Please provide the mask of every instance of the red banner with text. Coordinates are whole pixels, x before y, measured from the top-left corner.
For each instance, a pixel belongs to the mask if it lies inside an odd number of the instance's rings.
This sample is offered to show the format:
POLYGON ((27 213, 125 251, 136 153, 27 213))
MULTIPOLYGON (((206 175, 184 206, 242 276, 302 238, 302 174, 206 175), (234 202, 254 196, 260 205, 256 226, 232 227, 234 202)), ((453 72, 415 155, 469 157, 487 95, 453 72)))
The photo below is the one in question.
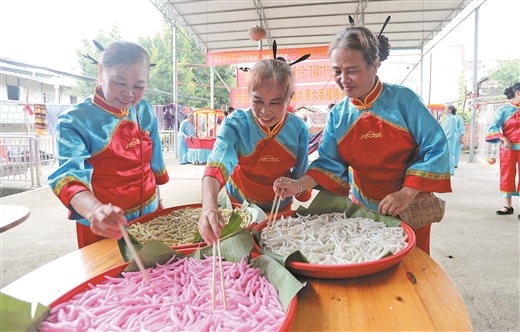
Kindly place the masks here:
MULTIPOLYGON (((332 81, 332 72, 330 64, 330 60, 319 60, 317 61, 307 61, 301 62, 291 67, 294 73, 294 79, 296 84, 303 83, 319 83, 323 82, 326 83, 332 81)), ((247 87, 247 78, 248 72, 238 69, 237 72, 237 88, 243 88, 247 87)))
MULTIPOLYGON (((299 85, 295 85, 295 93, 290 103, 291 106, 310 106, 327 105, 333 103, 338 103, 344 96, 344 92, 337 87, 332 81, 327 84, 299 85)), ((250 108, 250 100, 247 88, 242 88, 240 89, 235 89, 231 90, 231 105, 236 109, 240 108, 242 109, 246 109, 250 108)))
MULTIPOLYGON (((211 66, 217 66, 244 63, 253 63, 263 59, 273 58, 273 54, 271 50, 234 51, 220 52, 209 52, 206 56, 206 65, 211 66)), ((328 59, 328 46, 321 46, 317 47, 300 48, 286 49, 277 49, 277 56, 281 56, 292 62, 299 58, 301 56, 307 54, 311 54, 309 60, 328 59)))

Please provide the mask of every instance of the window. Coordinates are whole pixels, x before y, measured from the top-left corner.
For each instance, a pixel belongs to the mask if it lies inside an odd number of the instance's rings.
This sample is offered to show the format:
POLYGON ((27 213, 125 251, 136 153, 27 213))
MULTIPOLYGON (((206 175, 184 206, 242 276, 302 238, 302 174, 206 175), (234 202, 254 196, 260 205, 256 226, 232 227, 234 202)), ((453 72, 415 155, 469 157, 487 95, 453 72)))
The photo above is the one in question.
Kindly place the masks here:
POLYGON ((54 94, 44 93, 43 94, 43 103, 55 103, 55 101, 54 94))
POLYGON ((20 91, 18 86, 8 85, 7 86, 7 90, 8 100, 20 100, 20 91))

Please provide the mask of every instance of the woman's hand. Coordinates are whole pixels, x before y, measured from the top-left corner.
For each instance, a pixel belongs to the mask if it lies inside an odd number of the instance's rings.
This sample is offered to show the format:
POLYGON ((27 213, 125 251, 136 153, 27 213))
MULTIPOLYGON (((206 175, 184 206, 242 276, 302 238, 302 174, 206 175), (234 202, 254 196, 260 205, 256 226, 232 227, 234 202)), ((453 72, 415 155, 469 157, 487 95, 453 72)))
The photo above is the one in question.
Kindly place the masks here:
POLYGON ((279 195, 280 195, 282 200, 283 200, 287 197, 295 196, 301 192, 301 187, 300 183, 296 180, 290 178, 284 177, 280 177, 274 181, 273 186, 273 191, 279 195))
POLYGON ((217 206, 210 206, 212 207, 203 208, 199 219, 198 226, 198 230, 204 241, 211 245, 217 242, 221 235, 221 232, 224 227, 225 223, 223 218, 217 206))
POLYGON ((215 244, 221 235, 221 231, 224 227, 224 220, 218 208, 218 194, 220 190, 220 186, 219 182, 216 178, 209 176, 204 176, 202 180, 202 210, 198 224, 198 230, 204 241, 210 244, 215 244))
POLYGON ((127 221, 124 215, 124 211, 120 207, 109 204, 104 204, 106 205, 101 205, 93 211, 91 215, 88 219, 91 224, 90 229, 91 227, 92 232, 103 237, 108 238, 120 239, 122 236, 119 224, 126 225, 127 221))
POLYGON ((503 143, 503 147, 508 150, 510 150, 512 147, 511 141, 506 137, 504 136, 500 138, 503 143))
POLYGON ((385 215, 389 215, 395 217, 410 204, 410 203, 421 190, 414 189, 407 187, 403 187, 401 190, 388 195, 381 200, 378 206, 378 212, 385 215))
POLYGON ((282 201, 287 197, 295 196, 296 197, 300 195, 301 193, 314 187, 318 185, 318 184, 313 178, 308 175, 303 175, 300 179, 296 180, 291 178, 283 177, 276 179, 273 184, 273 191, 282 197, 282 201), (282 188, 284 189, 282 194, 282 188))

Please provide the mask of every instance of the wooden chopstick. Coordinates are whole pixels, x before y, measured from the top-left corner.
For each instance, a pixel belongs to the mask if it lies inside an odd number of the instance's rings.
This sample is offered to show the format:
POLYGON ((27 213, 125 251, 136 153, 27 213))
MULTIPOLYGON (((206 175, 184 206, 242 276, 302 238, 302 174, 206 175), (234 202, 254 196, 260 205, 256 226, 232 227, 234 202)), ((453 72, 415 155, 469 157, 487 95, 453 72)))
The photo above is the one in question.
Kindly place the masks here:
POLYGON ((216 262, 217 250, 218 248, 219 271, 220 271, 221 279, 221 285, 222 293, 224 308, 226 311, 227 307, 227 303, 225 291, 224 281, 224 277, 222 264, 222 260, 220 243, 220 239, 218 239, 216 244, 213 244, 213 260, 212 283, 212 308, 214 311, 215 307, 215 297, 216 271, 216 262))
POLYGON ((220 243, 220 239, 218 239, 217 242, 218 256, 219 262, 219 266, 221 278, 221 283, 222 293, 224 308, 226 311, 227 307, 227 303, 225 290, 224 279, 225 279, 224 276, 222 262, 221 248, 220 243))
POLYGON ((278 197, 278 193, 275 193, 275 195, 271 211, 268 219, 267 226, 267 233, 268 233, 271 226, 271 222, 273 221, 274 212, 275 210, 278 197))
POLYGON ((273 222, 275 221, 277 216, 280 205, 282 199, 283 193, 285 188, 282 188, 280 195, 276 194, 274 199, 272 208, 270 216, 268 220, 267 231, 267 233, 269 233, 272 227, 273 222), (276 208, 274 214, 274 216, 272 210, 275 208, 276 205, 276 208))
POLYGON ((131 252, 138 267, 142 273, 144 277, 148 282, 149 285, 151 282, 149 275, 148 275, 140 258, 131 241, 125 228, 122 224, 119 224, 120 229, 124 239, 131 252))

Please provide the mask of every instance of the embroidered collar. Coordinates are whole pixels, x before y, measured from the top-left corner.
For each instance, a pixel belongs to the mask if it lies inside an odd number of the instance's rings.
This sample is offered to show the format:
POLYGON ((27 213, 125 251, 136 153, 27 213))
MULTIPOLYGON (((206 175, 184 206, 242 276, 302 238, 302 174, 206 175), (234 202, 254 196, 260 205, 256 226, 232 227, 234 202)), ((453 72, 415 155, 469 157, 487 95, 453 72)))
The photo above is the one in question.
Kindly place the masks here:
POLYGON ((255 120, 257 124, 261 129, 264 133, 270 137, 274 135, 276 135, 283 125, 287 116, 287 110, 286 112, 281 120, 275 125, 271 128, 262 126, 252 111, 252 115, 255 120))
POLYGON ((119 109, 110 105, 106 100, 103 95, 103 93, 100 86, 97 86, 93 98, 93 103, 100 108, 109 113, 119 118, 126 117, 129 113, 128 109, 119 109))
POLYGON ((382 84, 378 77, 376 77, 377 79, 376 83, 374 87, 367 95, 364 99, 364 101, 360 100, 361 99, 351 98, 350 100, 353 105, 359 110, 365 110, 371 108, 376 100, 378 98, 382 91, 382 84))
POLYGON ((511 101, 511 105, 515 107, 520 109, 520 104, 515 103, 512 99, 511 101))

